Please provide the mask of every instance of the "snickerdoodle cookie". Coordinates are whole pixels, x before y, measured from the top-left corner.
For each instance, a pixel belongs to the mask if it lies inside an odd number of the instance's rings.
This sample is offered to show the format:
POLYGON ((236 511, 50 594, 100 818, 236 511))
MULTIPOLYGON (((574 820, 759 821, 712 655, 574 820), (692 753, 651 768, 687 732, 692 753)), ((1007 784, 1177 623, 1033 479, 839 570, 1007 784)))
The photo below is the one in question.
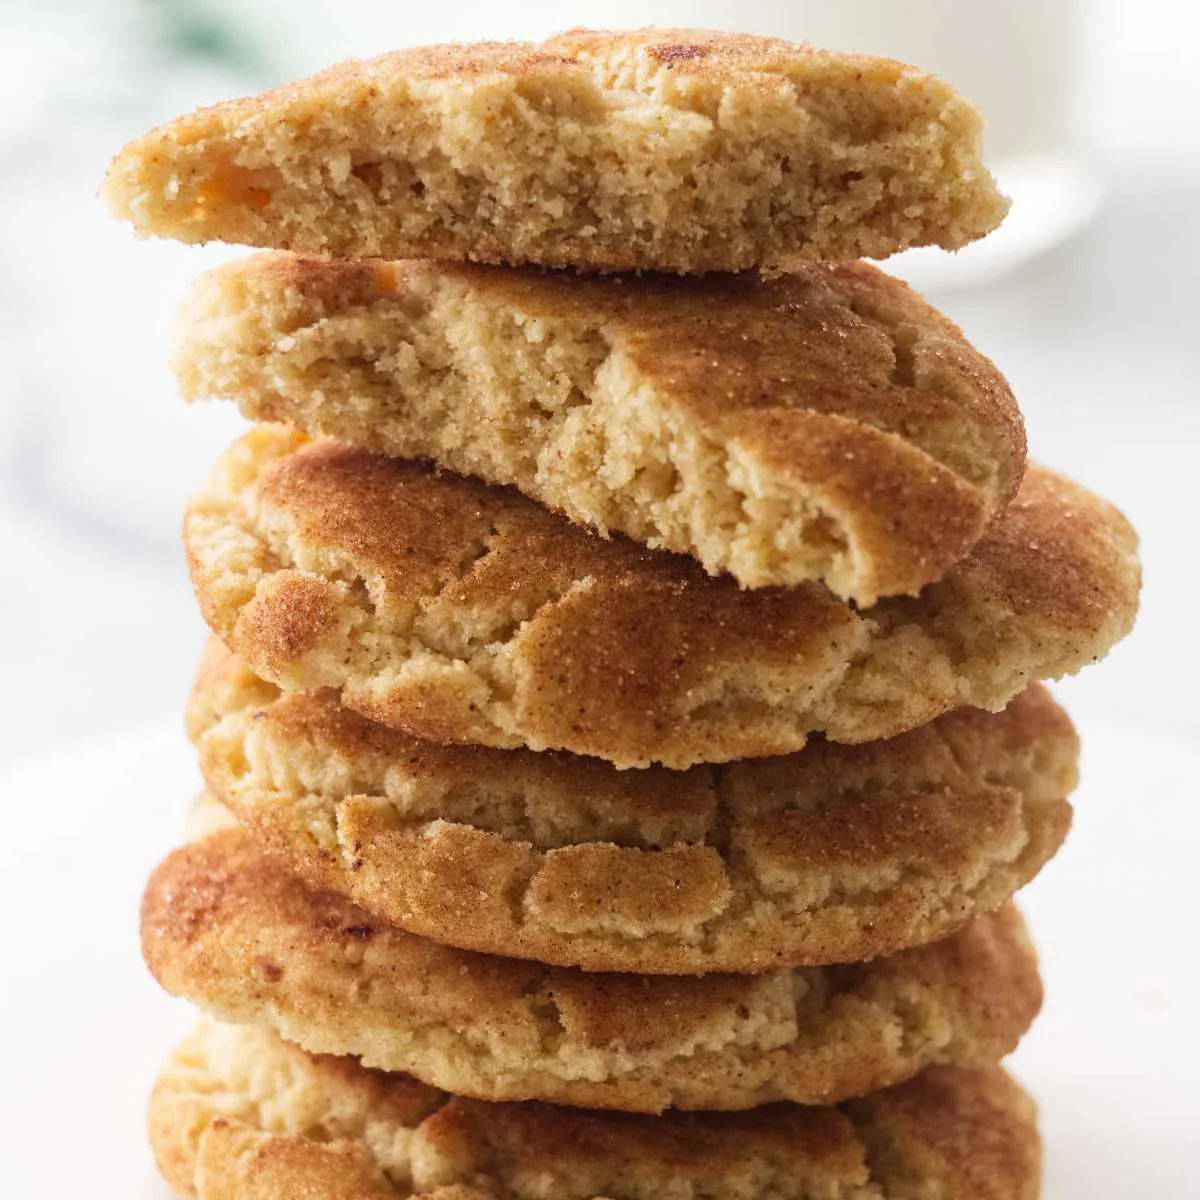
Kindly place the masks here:
POLYGON ((253 419, 281 421, 403 458, 421 458, 519 490, 581 523, 695 557, 712 573, 726 571, 750 588, 821 579, 837 594, 867 605, 882 595, 915 593, 963 557, 1018 488, 1025 461, 1025 430, 1004 377, 949 322, 900 282, 866 264, 814 265, 769 281, 747 276, 581 278, 575 274, 418 262, 335 262, 266 254, 228 264, 201 277, 181 315, 175 363, 184 395, 233 397, 253 419))
POLYGON ((792 752, 816 731, 839 743, 896 736, 960 705, 1000 709, 1032 680, 1071 672, 1100 657, 1129 630, 1136 610, 1140 579, 1134 531, 1114 507, 1041 467, 1031 467, 1018 495, 965 559, 916 597, 894 597, 862 611, 816 584, 742 591, 730 577, 709 578, 692 559, 593 534, 513 491, 275 426, 261 426, 233 445, 186 514, 185 539, 193 582, 209 626, 259 674, 288 690, 338 687, 344 705, 380 722, 435 741, 574 751, 630 768, 660 762, 671 768, 792 752))
POLYGON ((901 1086, 833 1108, 778 1104, 744 1113, 671 1113, 654 1117, 583 1111, 540 1103, 490 1104, 445 1095, 406 1076, 369 1070, 352 1059, 309 1055, 261 1029, 223 1026, 207 1021, 169 1058, 149 1102, 149 1137, 162 1173, 179 1194, 199 1200, 293 1200, 304 1195, 330 1200, 594 1200, 662 1200, 667 1197, 731 1200, 1035 1200, 1039 1192, 1041 1151, 1033 1103, 1001 1069, 932 1068, 901 1086))
POLYGON ((420 47, 344 64, 284 88, 194 112, 138 138, 116 157, 103 186, 110 208, 140 231, 192 242, 219 240, 342 257, 423 257, 597 268, 698 272, 785 264, 795 260, 883 257, 908 246, 932 244, 955 249, 995 229, 1009 207, 980 160, 981 117, 951 87, 933 76, 891 60, 832 53, 773 39, 689 29, 650 29, 634 32, 570 31, 538 45, 512 42, 420 47))
POLYGON ((340 705, 334 691, 287 694, 258 678, 213 639, 189 703, 188 724, 209 786, 259 843, 314 886, 334 891, 414 933, 468 949, 594 970, 669 973, 744 972, 862 960, 948 935, 973 915, 993 909, 1037 872, 1058 847, 1071 819, 1066 797, 1075 783, 1078 745, 1069 719, 1041 687, 1034 685, 998 714, 962 708, 895 739, 850 747, 817 740, 795 755, 686 770, 619 771, 600 760, 562 753, 436 745, 370 722, 340 705))
POLYGON ((899 1082, 931 1064, 985 1066, 1011 1051, 1038 1011, 1042 997, 1035 956, 1013 906, 978 918, 948 939, 862 964, 739 975, 680 976, 588 973, 450 948, 399 930, 333 893, 312 889, 258 849, 244 831, 231 827, 175 851, 155 870, 142 901, 142 941, 147 963, 162 986, 226 1020, 265 1025, 312 1052, 354 1054, 373 1067, 407 1072, 454 1093, 492 1100, 542 1099, 577 1106, 654 1112, 667 1108, 740 1109, 783 1099, 805 1103, 831 1103, 899 1082))

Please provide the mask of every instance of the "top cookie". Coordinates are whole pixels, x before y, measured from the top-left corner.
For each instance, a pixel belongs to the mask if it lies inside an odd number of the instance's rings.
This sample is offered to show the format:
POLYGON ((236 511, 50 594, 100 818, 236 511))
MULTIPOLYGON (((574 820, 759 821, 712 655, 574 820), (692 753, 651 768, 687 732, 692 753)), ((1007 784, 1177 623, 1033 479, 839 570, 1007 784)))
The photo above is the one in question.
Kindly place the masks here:
POLYGON ((660 762, 671 768, 796 751, 818 729, 838 743, 891 737, 961 705, 999 709, 1031 680, 1071 672, 1102 656, 1132 625, 1140 585, 1134 533, 1118 511, 1082 488, 1037 467, 1029 469, 1019 494, 965 560, 915 598, 892 598, 866 611, 838 601, 820 584, 741 591, 729 577, 710 578, 690 559, 591 534, 511 490, 433 471, 422 465, 263 425, 234 445, 188 511, 185 538, 193 582, 209 625, 256 673, 288 691, 337 687, 347 708, 435 742, 570 749, 628 767, 660 762))
POLYGON ((635 32, 570 31, 542 43, 488 43, 417 48, 347 63, 298 83, 181 117, 129 144, 113 162, 103 186, 110 208, 142 232, 193 242, 216 240, 346 257, 420 257, 617 270, 649 269, 688 273, 785 265, 799 260, 881 258, 913 245, 960 247, 997 227, 1008 207, 980 160, 981 119, 975 109, 941 80, 892 60, 832 53, 773 39, 689 29, 649 29, 635 32))
POLYGON ((581 277, 574 273, 417 262, 334 262, 263 253, 219 268, 200 279, 182 313, 175 363, 184 394, 230 396, 255 420, 277 420, 403 458, 427 458, 453 470, 510 485, 583 524, 696 557, 710 573, 728 572, 749 588, 821 579, 838 595, 869 605, 880 595, 913 594, 963 557, 1018 488, 1025 461, 1025 433, 1016 403, 1002 375, 956 328, 904 284, 865 263, 805 266, 769 281, 750 275, 581 277))

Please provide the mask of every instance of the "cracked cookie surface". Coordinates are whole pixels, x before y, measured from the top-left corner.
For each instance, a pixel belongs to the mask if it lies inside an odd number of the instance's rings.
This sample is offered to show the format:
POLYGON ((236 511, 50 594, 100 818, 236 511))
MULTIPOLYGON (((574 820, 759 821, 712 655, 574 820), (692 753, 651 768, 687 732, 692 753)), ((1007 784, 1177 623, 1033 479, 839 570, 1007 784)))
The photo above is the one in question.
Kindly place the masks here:
POLYGON ((102 188, 112 211, 142 232, 193 242, 220 240, 339 257, 421 257, 501 263, 528 262, 606 270, 725 271, 808 260, 879 258, 916 244, 958 248, 997 227, 1009 206, 980 160, 980 114, 941 80, 895 61, 823 51, 766 38, 684 28, 626 32, 570 31, 538 45, 512 42, 423 47, 347 63, 280 89, 200 110, 150 132, 127 146, 111 165, 102 188))
POLYGON ((953 326, 902 283, 866 264, 814 265, 769 281, 750 276, 584 278, 576 274, 421 262, 377 263, 324 261, 274 254, 228 263, 200 279, 181 314, 175 364, 184 395, 232 397, 251 419, 280 421, 402 458, 422 458, 493 483, 508 484, 578 522, 697 558, 711 574, 729 572, 744 586, 790 585, 813 578, 862 606, 884 595, 916 593, 964 556, 1018 488, 1025 461, 1025 430, 1004 377, 953 326))
POLYGON ((258 849, 243 830, 231 827, 173 852, 151 877, 142 905, 143 952, 160 985, 226 1020, 265 1025, 312 1052, 356 1055, 370 1066, 408 1072, 437 1087, 482 1099, 540 1099, 585 1107, 654 1112, 667 1108, 740 1109, 783 1099, 828 1104, 899 1082, 931 1064, 984 1065, 1010 1052, 1041 1006, 1036 960, 1015 907, 977 918, 949 939, 863 964, 744 975, 685 977, 589 973, 458 950, 403 932, 335 894, 311 889, 258 849))
POLYGON ((1063 675, 1101 657, 1132 625, 1140 582, 1134 531, 1115 508, 1058 475, 1031 466, 1017 496, 966 558, 916 597, 895 597, 861 611, 816 584, 742 591, 729 577, 711 578, 691 559, 592 534, 513 491, 273 426, 260 426, 227 451, 184 521, 191 577, 209 626, 260 675, 289 691, 338 687, 343 704, 369 718, 437 742, 571 750, 632 768, 659 762, 671 768, 792 752, 816 731, 837 742, 856 743, 898 735, 959 706, 1000 709, 1033 679, 1063 675))
POLYGON ((1067 797, 1076 780, 1078 743, 1068 718, 1041 687, 1031 687, 999 714, 960 709, 899 738, 847 748, 816 740, 796 755, 673 772, 660 768, 622 772, 599 760, 553 752, 441 746, 377 725, 342 707, 333 691, 287 695, 258 678, 214 639, 206 652, 188 707, 188 724, 208 785, 261 846, 314 886, 340 892, 374 914, 421 935, 469 949, 594 970, 686 974, 858 961, 946 936, 975 914, 993 909, 1034 875, 1060 845, 1071 820, 1067 797))
POLYGON ((311 1056, 259 1029, 227 1027, 206 1020, 165 1063, 150 1101, 148 1133, 162 1173, 179 1194, 201 1200, 291 1200, 300 1195, 318 1195, 331 1200, 399 1200, 419 1196, 448 1200, 661 1200, 665 1195, 691 1200, 911 1200, 1035 1200, 1039 1190, 1041 1151, 1033 1103, 1001 1069, 933 1068, 903 1085, 835 1108, 779 1104, 745 1113, 670 1113, 652 1118, 560 1108, 541 1103, 491 1104, 447 1096, 408 1077, 369 1070, 352 1059, 311 1056))

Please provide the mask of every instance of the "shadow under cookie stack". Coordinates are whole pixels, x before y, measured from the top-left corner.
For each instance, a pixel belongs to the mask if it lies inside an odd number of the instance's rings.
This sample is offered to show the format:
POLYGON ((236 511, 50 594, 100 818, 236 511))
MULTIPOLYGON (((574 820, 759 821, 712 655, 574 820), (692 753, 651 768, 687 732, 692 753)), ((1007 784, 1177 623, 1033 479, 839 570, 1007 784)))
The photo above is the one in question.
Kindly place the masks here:
POLYGON ((979 116, 943 83, 904 65, 729 34, 652 30, 400 52, 179 119, 123 150, 104 185, 110 205, 144 233, 267 248, 203 276, 184 307, 174 361, 185 395, 232 398, 257 425, 224 455, 184 521, 189 573, 214 636, 189 702, 188 725, 207 785, 187 842, 158 867, 143 900, 143 952, 159 983, 210 1014, 165 1066, 150 1103, 150 1137, 163 1174, 179 1194, 213 1200, 454 1198, 613 1200, 1025 1200, 1038 1194, 1041 1155, 1032 1103, 1000 1067, 1042 1002, 1036 959, 1010 897, 1055 853, 1068 828, 1078 749, 1071 723, 1039 683, 1100 658, 1132 625, 1140 582, 1132 530, 1110 505, 1026 458, 1022 418, 1002 374, 917 294, 862 260, 929 243, 954 249, 996 227, 1007 207, 979 159, 979 116))

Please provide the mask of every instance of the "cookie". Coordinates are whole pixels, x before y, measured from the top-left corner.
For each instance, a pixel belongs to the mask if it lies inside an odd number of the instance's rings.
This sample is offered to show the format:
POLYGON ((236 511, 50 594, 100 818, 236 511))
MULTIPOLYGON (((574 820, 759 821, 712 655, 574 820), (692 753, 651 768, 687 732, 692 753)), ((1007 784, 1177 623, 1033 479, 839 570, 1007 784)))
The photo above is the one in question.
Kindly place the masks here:
POLYGON ((193 582, 209 626, 258 674, 290 691, 337 687, 347 708, 432 741, 574 751, 630 768, 658 762, 672 768, 793 752, 818 730, 836 742, 861 742, 898 735, 959 706, 999 709, 1034 679, 1063 675, 1101 657, 1133 623, 1139 585, 1135 535, 1118 511, 1074 484, 1039 467, 1028 470, 1021 491, 965 560, 915 598, 891 598, 865 611, 838 600, 819 584, 742 591, 730 577, 711 578, 690 558, 646 549, 618 536, 605 540, 514 492, 342 444, 263 425, 233 446, 185 517, 185 539, 193 582))
POLYGON ((688 29, 652 29, 635 32, 572 31, 541 43, 489 43, 415 48, 342 65, 280 89, 201 110, 149 132, 118 154, 102 187, 111 210, 141 232, 195 242, 218 240, 339 257, 419 257, 596 268, 703 272, 785 264, 795 260, 878 258, 917 244, 958 248, 997 227, 1009 205, 980 161, 980 115, 943 81, 895 61, 827 52, 772 39, 688 29))
POLYGON ((672 772, 661 768, 620 772, 600 760, 561 753, 437 745, 376 725, 341 706, 334 691, 288 695, 259 679, 214 640, 205 656, 189 705, 189 727, 208 785, 262 846, 312 886, 341 893, 374 914, 420 935, 468 949, 593 970, 661 973, 756 972, 786 966, 858 961, 947 936, 973 915, 993 909, 1034 875, 1059 846, 1071 821, 1067 797, 1077 778, 1078 743, 1069 720, 1043 689, 1034 685, 999 714, 960 709, 896 739, 851 747, 816 740, 797 755, 672 772))
POLYGON ((821 579, 837 594, 867 606, 883 595, 916 593, 964 556, 1015 492, 1025 465, 1025 439, 1020 413, 1003 376, 950 323, 902 283, 866 264, 814 265, 768 281, 749 276, 582 278, 575 274, 420 262, 328 262, 268 253, 222 266, 200 279, 181 315, 175 365, 184 395, 232 397, 252 419, 280 421, 403 458, 425 458, 463 474, 509 485, 580 523, 697 558, 710 573, 728 572, 749 588, 821 579))
POLYGON ((665 1108, 741 1109, 781 1099, 805 1103, 832 1103, 902 1081, 929 1064, 984 1065, 1011 1051, 1040 1008, 1041 990, 1035 957, 1015 908, 980 917, 951 938, 864 964, 744 975, 682 976, 586 973, 445 947, 381 921, 335 893, 313 890, 259 850, 245 832, 233 827, 172 852, 151 878, 142 906, 142 952, 160 985, 226 1020, 265 1025, 312 1052, 355 1055, 371 1066, 411 1073, 434 1086, 486 1100, 540 1099, 585 1107, 654 1112, 665 1108))
POLYGON ((933 1068, 899 1087, 842 1106, 817 1108, 778 1104, 745 1113, 672 1113, 655 1117, 582 1111, 539 1103, 491 1104, 447 1096, 404 1076, 369 1070, 352 1059, 310 1056, 262 1030, 206 1022, 169 1058, 155 1086, 149 1109, 149 1137, 163 1175, 180 1195, 205 1200, 291 1200, 302 1195, 334 1200, 397 1200, 422 1195, 444 1200, 661 1200, 666 1196, 715 1200, 903 1200, 920 1195, 946 1200, 1037 1200, 1042 1152, 1032 1100, 1000 1069, 933 1068))

